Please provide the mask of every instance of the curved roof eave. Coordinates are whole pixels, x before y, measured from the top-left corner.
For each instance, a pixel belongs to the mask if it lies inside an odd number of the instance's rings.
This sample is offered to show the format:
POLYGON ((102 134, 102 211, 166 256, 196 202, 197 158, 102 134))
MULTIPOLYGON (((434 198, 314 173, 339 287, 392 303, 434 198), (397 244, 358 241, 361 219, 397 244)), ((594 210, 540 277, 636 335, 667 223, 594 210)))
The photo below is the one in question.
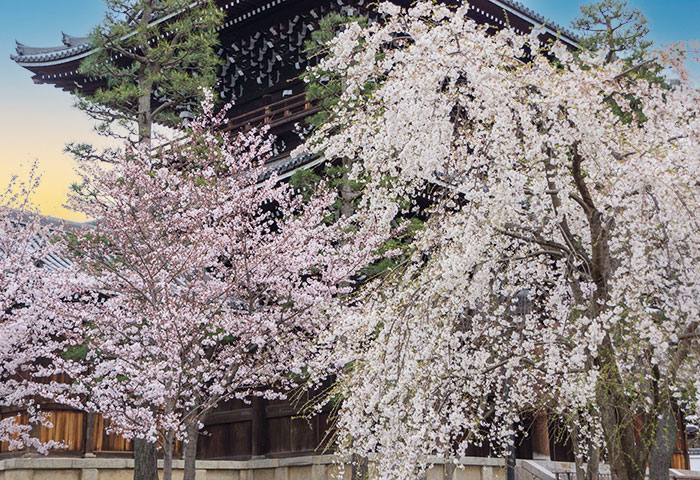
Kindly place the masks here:
MULTIPOLYGON (((63 33, 63 41, 66 47, 35 48, 26 46, 17 41, 17 49, 18 55, 10 55, 12 60, 25 67, 47 67, 61 65, 82 59, 97 51, 89 46, 88 37, 75 37, 63 33), (37 52, 24 55, 24 49, 37 52)), ((574 46, 580 47, 578 38, 570 31, 548 21, 541 15, 524 6, 516 0, 488 0, 494 4, 515 15, 522 18, 535 26, 542 25, 548 33, 556 37, 561 37, 574 46)), ((263 11, 284 2, 285 0, 275 0, 257 9, 263 11)), ((157 24, 167 20, 177 14, 173 13, 152 23, 157 24)), ((234 23, 248 16, 248 14, 244 14, 237 18, 228 22, 224 26, 234 23)), ((230 2, 219 8, 223 10, 227 9, 235 2, 230 2)))
MULTIPOLYGON (((65 46, 61 47, 35 48, 17 42, 17 55, 9 55, 12 60, 25 67, 43 67, 54 66, 68 63, 85 58, 97 50, 90 47, 89 37, 77 37, 62 33, 62 40, 65 46), (34 53, 23 54, 25 49, 34 53)), ((262 6, 258 6, 255 12, 259 13, 286 1, 284 0, 273 0, 262 6)), ((181 12, 174 12, 152 22, 149 26, 154 26, 167 21, 181 12)), ((235 4, 246 3, 248 0, 233 0, 218 8, 223 12, 235 4)), ((250 11, 225 24, 236 23, 241 20, 250 17, 250 11)), ((195 6, 199 2, 195 0, 190 6, 195 6)), ((132 36, 131 32, 126 37, 132 36)))
POLYGON ((96 49, 88 49, 79 54, 77 54, 53 60, 43 60, 36 58, 26 58, 30 56, 11 56, 11 59, 23 67, 45 67, 66 64, 82 59, 90 55, 96 51, 96 49))
POLYGON ((521 17, 533 24, 533 26, 542 25, 546 31, 555 37, 561 37, 565 39, 574 46, 580 49, 580 38, 568 29, 563 28, 555 23, 548 21, 541 15, 526 7, 518 1, 514 0, 488 0, 511 13, 521 17))

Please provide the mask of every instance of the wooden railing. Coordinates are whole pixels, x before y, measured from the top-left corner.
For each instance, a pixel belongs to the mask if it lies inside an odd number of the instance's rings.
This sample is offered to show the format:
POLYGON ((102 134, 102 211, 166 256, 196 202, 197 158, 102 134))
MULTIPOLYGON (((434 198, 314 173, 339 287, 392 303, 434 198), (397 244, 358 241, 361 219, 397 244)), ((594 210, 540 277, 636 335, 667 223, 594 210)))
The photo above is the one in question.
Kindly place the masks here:
POLYGON ((271 128, 275 128, 284 124, 300 120, 320 110, 320 107, 314 106, 306 97, 306 93, 300 93, 237 116, 230 119, 225 131, 247 130, 253 127, 261 125, 267 125, 271 128))

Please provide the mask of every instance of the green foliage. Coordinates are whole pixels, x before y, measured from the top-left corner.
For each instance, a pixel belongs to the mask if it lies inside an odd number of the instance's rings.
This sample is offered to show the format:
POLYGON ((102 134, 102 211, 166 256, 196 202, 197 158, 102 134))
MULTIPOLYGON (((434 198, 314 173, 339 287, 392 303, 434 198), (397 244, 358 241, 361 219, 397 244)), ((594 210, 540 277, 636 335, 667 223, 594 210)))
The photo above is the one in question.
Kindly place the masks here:
MULTIPOLYGON (((640 10, 628 6, 626 0, 601 0, 601 1, 580 7, 581 15, 572 22, 573 27, 583 34, 581 44, 584 49, 594 52, 603 52, 607 63, 621 58, 628 66, 630 70, 627 76, 630 80, 643 79, 652 83, 667 84, 661 73, 663 68, 657 61, 648 61, 649 50, 653 43, 645 39, 649 31, 646 18, 640 10)), ((611 97, 606 100, 613 111, 625 124, 633 122, 645 122, 641 101, 631 96, 627 95, 617 99, 611 97)))
POLYGON ((311 169, 298 169, 290 178, 290 183, 296 190, 300 192, 305 202, 309 200, 317 190, 318 186, 323 177, 311 169))
POLYGON ((106 84, 89 96, 80 95, 77 106, 100 122, 97 128, 102 133, 113 134, 112 121, 127 126, 137 119, 140 139, 150 139, 152 122, 158 122, 167 125, 177 125, 180 121, 177 109, 196 109, 203 95, 201 87, 210 88, 215 84, 217 68, 220 61, 213 48, 218 44, 217 26, 223 21, 224 14, 218 9, 214 0, 204 0, 193 5, 191 0, 106 0, 107 12, 103 23, 95 28, 91 34, 91 41, 96 50, 82 62, 79 72, 87 77, 101 80, 106 84))
POLYGON ((402 224, 402 229, 400 233, 386 241, 380 248, 379 253, 384 254, 388 252, 394 252, 393 256, 382 258, 363 269, 363 274, 370 278, 375 278, 389 273, 393 271, 410 257, 413 252, 413 243, 418 233, 424 229, 425 222, 418 218, 414 217, 407 220, 405 224, 402 224))
MULTIPOLYGON (((349 168, 345 166, 329 164, 325 166, 320 174, 313 170, 297 170, 290 179, 290 184, 301 193, 304 200, 308 200, 313 195, 317 192, 319 185, 323 180, 328 188, 336 190, 340 190, 346 182, 347 182, 354 193, 360 192, 364 186, 363 182, 348 179, 347 175, 349 168)), ((333 205, 336 212, 334 216, 336 218, 340 217, 341 203, 343 200, 340 196, 333 205)), ((357 195, 351 202, 356 206, 361 196, 357 195)))
MULTIPOLYGON (((290 183, 307 199, 316 192, 320 182, 324 181, 327 186, 340 192, 335 204, 335 213, 329 221, 339 218, 344 210, 356 210, 362 200, 362 192, 366 183, 361 176, 357 179, 352 179, 349 173, 353 163, 352 158, 328 164, 321 172, 312 170, 298 170, 290 179, 290 183)), ((344 77, 342 72, 317 70, 302 75, 307 84, 307 97, 316 105, 321 107, 321 111, 307 119, 308 123, 317 129, 329 121, 333 107, 338 105, 344 86, 344 77)), ((395 254, 379 260, 362 270, 362 275, 368 279, 388 274, 404 261, 411 254, 413 241, 418 232, 423 228, 424 222, 416 217, 409 220, 404 219, 400 233, 383 244, 378 253, 383 254, 391 251, 395 254)), ((324 57, 330 53, 329 44, 346 25, 356 23, 363 27, 367 27, 367 17, 350 17, 334 12, 322 18, 318 27, 304 45, 307 56, 312 60, 324 57)), ((380 79, 368 82, 361 90, 362 97, 368 98, 381 86, 380 79)))
POLYGON ((596 3, 580 6, 582 15, 572 22, 572 27, 583 33, 581 44, 584 48, 593 51, 605 50, 607 63, 618 58, 633 58, 640 59, 652 44, 644 38, 649 32, 646 18, 640 10, 628 7, 626 0, 603 0, 596 3))
POLYGON ((581 46, 586 50, 597 52, 603 50, 607 63, 619 58, 624 60, 630 68, 637 67, 630 74, 630 78, 642 78, 653 83, 663 83, 665 79, 661 76, 662 66, 657 62, 644 63, 653 44, 646 37, 650 31, 647 25, 648 20, 640 10, 628 6, 626 0, 601 0, 601 1, 580 7, 581 15, 572 22, 572 27, 582 34, 581 46))
MULTIPOLYGON (((391 256, 381 258, 362 270, 362 277, 373 278, 386 274, 392 271, 409 257, 413 251, 412 246, 416 235, 424 228, 424 221, 416 217, 408 219, 397 219, 396 226, 401 222, 400 233, 392 237, 381 246, 378 252, 381 256, 389 252, 394 252, 391 256)), ((302 194, 303 198, 307 200, 316 193, 319 185, 323 180, 329 188, 340 190, 347 182, 354 193, 353 202, 355 209, 361 201, 361 193, 364 188, 365 182, 347 179, 348 167, 341 165, 328 165, 320 173, 313 170, 297 170, 290 179, 290 184, 302 194)), ((327 219, 330 223, 341 217, 341 204, 344 200, 340 195, 334 204, 335 212, 327 219)))
POLYGON ((64 149, 64 152, 68 153, 78 160, 87 161, 96 161, 110 163, 114 163, 117 154, 119 153, 119 149, 109 148, 98 150, 90 144, 70 142, 64 149))
POLYGON ((88 348, 86 344, 82 344, 80 345, 70 346, 62 353, 62 357, 67 360, 82 361, 86 359, 88 352, 88 348))
MULTIPOLYGON (((340 73, 329 71, 307 73, 302 76, 307 83, 307 98, 323 109, 306 120, 313 127, 321 126, 328 121, 331 108, 338 104, 343 88, 343 79, 340 73)), ((334 11, 321 19, 318 28, 312 32, 310 39, 305 41, 304 45, 306 54, 311 59, 320 58, 328 54, 328 44, 344 26, 350 23, 358 23, 363 27, 367 25, 367 17, 348 17, 334 11)))

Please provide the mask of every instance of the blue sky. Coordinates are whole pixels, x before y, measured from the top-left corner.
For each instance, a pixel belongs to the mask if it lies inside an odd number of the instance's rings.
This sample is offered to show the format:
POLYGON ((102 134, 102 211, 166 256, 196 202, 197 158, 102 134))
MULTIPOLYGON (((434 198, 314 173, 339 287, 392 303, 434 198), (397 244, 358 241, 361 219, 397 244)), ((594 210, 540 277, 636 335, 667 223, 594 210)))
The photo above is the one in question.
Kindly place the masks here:
MULTIPOLYGON (((61 207, 68 187, 75 180, 72 159, 61 151, 67 142, 78 141, 105 144, 92 130, 92 122, 80 112, 72 108, 73 100, 69 94, 46 85, 33 85, 30 73, 9 60, 9 54, 14 53, 15 39, 31 46, 54 46, 60 44, 62 31, 72 35, 83 35, 102 18, 104 3, 99 0, 24 0, 20 1, 0 0, 0 113, 0 187, 6 184, 12 173, 24 174, 32 160, 37 159, 44 174, 43 184, 36 200, 44 213, 71 219, 81 219, 61 207)), ((651 38, 658 46, 684 40, 700 39, 700 0, 630 0, 630 4, 641 9, 650 20, 651 38)), ((520 0, 528 7, 567 28, 571 20, 579 14, 578 5, 589 2, 578 0, 520 0)), ((700 63, 692 68, 695 82, 700 85, 700 63)))
MULTIPOLYGON (((700 38, 700 0, 628 0, 628 4, 641 10, 649 20, 650 34, 649 38, 659 45, 671 43, 682 40, 694 40, 700 38)), ((593 2, 576 0, 519 0, 522 4, 563 26, 569 26, 571 20, 580 14, 579 6, 593 2)))
MULTIPOLYGON (((700 0, 628 0, 628 5, 640 9, 648 19, 648 26, 650 30, 649 40, 653 41, 657 48, 681 41, 691 41, 700 39, 700 0)), ((564 27, 570 28, 571 20, 580 14, 579 6, 591 3, 593 1, 572 0, 519 0, 522 4, 564 27)), ((692 61, 688 64, 696 84, 700 84, 700 63, 692 61)))

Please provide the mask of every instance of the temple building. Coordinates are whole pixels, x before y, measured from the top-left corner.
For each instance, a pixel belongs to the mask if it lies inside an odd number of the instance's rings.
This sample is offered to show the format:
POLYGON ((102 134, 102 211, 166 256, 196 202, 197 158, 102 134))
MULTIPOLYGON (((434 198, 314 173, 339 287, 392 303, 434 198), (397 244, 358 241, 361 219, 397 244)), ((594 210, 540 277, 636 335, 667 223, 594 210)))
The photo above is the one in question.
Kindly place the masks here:
MULTIPOLYGON (((317 27, 319 19, 333 11, 349 15, 377 16, 372 9, 373 0, 216 0, 227 16, 220 30, 220 46, 218 52, 224 62, 219 74, 218 93, 222 101, 236 101, 229 113, 228 129, 234 130, 260 124, 268 125, 284 147, 270 163, 284 178, 300 168, 311 168, 323 160, 311 157, 291 158, 289 152, 301 142, 294 126, 319 110, 306 97, 301 75, 310 63, 304 52, 304 42, 317 27)), ((297 408, 288 401, 269 401, 257 398, 248 405, 236 400, 220 405, 205 421, 206 435, 200 436, 197 456, 202 459, 227 459, 274 458, 318 454, 328 445, 329 411, 309 419, 297 418, 297 408)), ((102 85, 100 79, 86 78, 78 73, 80 62, 94 52, 87 37, 79 37, 63 34, 63 45, 50 48, 37 48, 18 43, 14 62, 32 72, 34 83, 53 85, 70 93, 77 91, 88 95, 102 85)), ((60 440, 68 443, 69 449, 52 454, 66 456, 131 456, 131 442, 105 432, 104 420, 94 414, 67 409, 59 405, 46 405, 54 428, 41 427, 38 433, 42 440, 60 440)), ((578 44, 575 35, 547 21, 541 16, 513 0, 470 0, 469 14, 477 23, 489 25, 492 29, 512 28, 521 33, 529 32, 534 26, 542 27, 543 36, 550 39, 559 38, 573 48, 578 44)), ((530 433, 519 440, 516 457, 525 459, 544 458, 559 461, 573 461, 571 443, 559 435, 549 434, 557 428, 542 415, 530 420, 530 433)), ((687 469, 688 461, 684 438, 679 438, 673 466, 687 469)), ((489 456, 488 448, 474 448, 470 455, 484 457, 489 456)), ((9 456, 5 445, 0 444, 0 456, 9 456)), ((3 409, 2 416, 15 415, 16 411, 3 409)), ((395 0, 408 7, 409 0, 395 0)))
MULTIPOLYGON (((376 16, 372 8, 373 0, 216 0, 227 16, 220 29, 220 47, 218 52, 223 62, 218 84, 218 93, 223 101, 235 101, 235 106, 229 113, 231 130, 261 123, 269 125, 271 133, 277 135, 285 153, 299 144, 299 137, 294 131, 294 125, 318 110, 305 98, 303 81, 299 78, 310 63, 304 52, 304 42, 316 27, 319 19, 333 11, 348 15, 376 16)), ((89 38, 63 34, 63 46, 47 48, 37 48, 18 43, 13 60, 33 73, 33 82, 40 84, 51 84, 71 93, 77 91, 88 95, 103 84, 100 79, 86 78, 77 73, 80 62, 92 53, 89 38)), ((574 34, 548 23, 541 16, 512 0, 471 0, 470 16, 479 23, 492 25, 496 29, 508 26, 520 32, 527 32, 535 25, 544 27, 546 38, 560 38, 572 45, 576 43, 574 34)), ((273 164, 284 171, 300 167, 299 161, 288 162, 289 158, 283 154, 273 164)), ((400 0, 396 3, 410 5, 410 1, 400 0)))

